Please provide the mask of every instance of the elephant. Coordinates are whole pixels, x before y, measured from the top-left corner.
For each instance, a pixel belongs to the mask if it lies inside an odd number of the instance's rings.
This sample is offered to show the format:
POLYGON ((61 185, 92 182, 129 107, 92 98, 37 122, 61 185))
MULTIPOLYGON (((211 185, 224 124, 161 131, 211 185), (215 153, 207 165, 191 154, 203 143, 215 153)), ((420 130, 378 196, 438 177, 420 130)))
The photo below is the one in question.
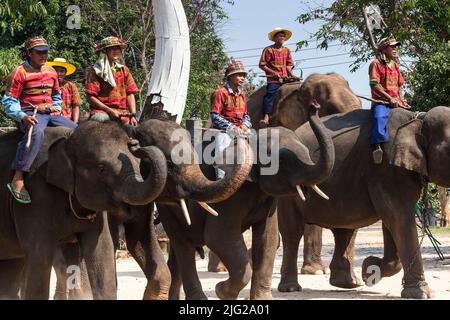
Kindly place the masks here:
POLYGON ((0 285, 2 298, 19 298, 18 290, 22 299, 48 299, 51 268, 56 247, 59 243, 71 241, 76 233, 86 264, 95 299, 116 299, 116 282, 114 276, 114 255, 106 211, 114 213, 119 217, 131 220, 143 215, 147 204, 152 202, 162 191, 165 185, 167 176, 167 168, 165 156, 158 148, 151 146, 143 148, 137 146, 137 141, 131 141, 126 130, 116 123, 102 123, 87 121, 73 130, 61 127, 55 128, 47 128, 45 132, 45 141, 26 179, 26 184, 32 196, 32 203, 26 205, 15 202, 5 187, 13 173, 9 170, 21 134, 17 131, 2 135, 0 139, 1 164, 0 181, 0 201, 3 205, 0 211, 0 285), (145 159, 150 167, 148 176, 144 180, 139 171, 140 159, 145 159))
MULTIPOLYGON (((159 217, 170 240, 170 250, 168 263, 173 277, 168 299, 179 299, 181 284, 188 299, 206 299, 197 274, 195 264, 195 252, 205 244, 215 252, 229 271, 229 279, 216 284, 216 295, 222 299, 236 299, 239 293, 251 279, 250 299, 271 299, 270 291, 273 267, 278 240, 277 216, 274 212, 276 205, 276 198, 280 195, 293 195, 303 186, 317 184, 327 178, 334 162, 334 149, 330 139, 323 131, 323 127, 318 118, 318 105, 311 110, 311 126, 319 142, 319 149, 320 156, 315 163, 310 160, 308 149, 302 145, 292 131, 283 127, 261 129, 258 135, 267 134, 270 138, 275 131, 279 133, 280 149, 270 151, 279 154, 279 169, 275 174, 269 175, 260 174, 264 166, 259 158, 253 166, 254 173, 250 174, 252 181, 246 181, 230 198, 210 205, 219 213, 218 217, 203 214, 202 207, 193 201, 188 201, 187 206, 193 223, 189 226, 180 218, 180 207, 168 204, 158 204, 159 217), (242 234, 250 225, 252 229, 252 266, 248 260, 247 251, 242 234)), ((211 166, 205 166, 204 171, 211 175, 213 171, 211 166)))
MULTIPOLYGON (((203 207, 209 208, 206 202, 211 203, 224 200, 231 196, 244 182, 252 166, 252 158, 248 156, 244 157, 244 162, 234 165, 230 173, 223 179, 219 181, 209 180, 202 172, 198 163, 176 163, 172 160, 172 152, 177 149, 182 151, 191 159, 197 158, 196 150, 192 147, 190 134, 174 121, 151 118, 143 121, 136 127, 123 125, 130 139, 137 139, 142 147, 154 146, 162 151, 167 160, 168 175, 164 188, 156 200, 158 207, 163 203, 167 203, 177 206, 188 200, 198 201, 203 207)), ((127 247, 145 274, 148 282, 144 295, 144 299, 167 299, 170 282, 170 274, 166 274, 165 266, 160 263, 154 263, 151 254, 163 255, 159 251, 145 249, 149 232, 154 246, 153 237, 154 233, 153 222, 153 203, 141 207, 144 211, 147 207, 146 215, 137 215, 140 221, 136 222, 136 217, 133 223, 135 230, 131 230, 127 226, 130 222, 124 222, 127 247), (149 227, 151 231, 143 232, 135 232, 149 227), (148 252, 146 256, 141 254, 143 249, 148 252)), ((143 160, 140 165, 143 178, 152 172, 151 162, 143 160)), ((116 238, 116 227, 119 221, 113 217, 109 223, 116 226, 112 228, 112 239, 116 238)), ((251 150, 248 145, 242 145, 238 152, 249 155, 251 150)), ((63 289, 66 277, 60 274, 58 285, 63 289)), ((186 223, 184 215, 180 212, 178 218, 182 223, 186 223)), ((81 289, 89 291, 85 286, 81 289)))
MULTIPOLYGON (((353 253, 356 230, 382 220, 385 249, 383 259, 371 256, 363 260, 362 271, 363 281, 373 284, 404 269, 402 298, 430 298, 430 291, 425 279, 415 220, 415 205, 419 198, 425 181, 430 181, 445 187, 450 186, 450 171, 442 164, 450 162, 450 107, 436 107, 425 113, 416 113, 399 108, 392 109, 388 123, 389 141, 383 147, 385 154, 382 164, 376 166, 371 159, 370 137, 372 125, 371 110, 356 110, 346 114, 338 114, 325 117, 322 120, 333 140, 336 152, 335 162, 330 178, 321 184, 321 188, 330 196, 330 202, 324 202, 314 194, 310 194, 306 201, 296 200, 293 210, 284 212, 286 222, 279 226, 284 238, 290 237, 291 241, 284 242, 285 252, 293 254, 283 261, 282 281, 298 285, 296 266, 296 248, 301 234, 301 224, 312 223, 332 230, 335 238, 335 249, 330 266, 331 270, 330 283, 335 286, 350 288, 357 286, 359 282, 353 271, 353 253)), ((296 130, 296 134, 309 150, 317 150, 319 147, 310 131, 309 124, 305 124, 296 130)), ((313 153, 312 160, 316 159, 320 155, 313 153)))

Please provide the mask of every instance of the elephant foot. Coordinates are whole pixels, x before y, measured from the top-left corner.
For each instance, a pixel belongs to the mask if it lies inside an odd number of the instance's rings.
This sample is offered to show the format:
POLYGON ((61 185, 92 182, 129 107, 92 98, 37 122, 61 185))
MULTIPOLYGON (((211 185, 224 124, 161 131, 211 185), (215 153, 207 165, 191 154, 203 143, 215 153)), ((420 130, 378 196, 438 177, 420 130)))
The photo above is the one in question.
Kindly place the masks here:
POLYGON ((157 284, 158 285, 153 285, 149 283, 146 287, 143 297, 143 300, 168 300, 169 298, 169 289, 167 288, 161 288, 161 286, 157 284))
POLYGON ((301 274, 312 275, 321 275, 326 274, 330 272, 328 267, 325 266, 322 262, 323 261, 320 261, 316 262, 304 263, 302 267, 300 272, 301 274))
POLYGON ((229 287, 229 282, 227 281, 221 281, 216 285, 215 290, 217 297, 222 300, 236 300, 238 296, 239 292, 240 291, 231 290, 229 287))
POLYGON ((380 258, 374 256, 370 256, 365 258, 362 265, 362 278, 365 284, 370 286, 374 285, 380 281, 384 277, 389 277, 394 275, 401 271, 402 266, 399 260, 395 260, 387 262, 380 258))
POLYGON ((68 300, 68 292, 64 291, 55 291, 53 298, 53 300, 68 300))
POLYGON ((330 284, 337 287, 347 289, 351 289, 356 288, 362 286, 362 283, 359 278, 354 275, 353 272, 349 272, 348 270, 342 270, 334 271, 332 268, 331 273, 330 280, 330 284))
POLYGON ((410 299, 428 299, 432 297, 432 292, 425 281, 419 281, 417 284, 417 282, 411 285, 404 284, 404 288, 401 293, 401 297, 403 298, 410 299))
POLYGON ((300 285, 297 281, 280 281, 279 285, 278 286, 278 291, 281 292, 296 292, 296 291, 300 292, 302 291, 302 287, 300 285))
POLYGON ((250 299, 253 300, 273 300, 273 297, 271 292, 270 291, 268 292, 264 292, 260 293, 250 296, 250 299))

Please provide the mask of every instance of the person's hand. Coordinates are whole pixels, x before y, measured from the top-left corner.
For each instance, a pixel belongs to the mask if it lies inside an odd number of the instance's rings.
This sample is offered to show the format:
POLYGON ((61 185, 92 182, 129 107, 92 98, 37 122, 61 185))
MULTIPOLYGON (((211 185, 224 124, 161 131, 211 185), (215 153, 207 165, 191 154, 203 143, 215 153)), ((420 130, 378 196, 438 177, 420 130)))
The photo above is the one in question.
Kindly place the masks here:
POLYGON ((33 126, 38 123, 38 120, 32 116, 28 115, 24 115, 26 116, 22 119, 22 121, 26 128, 33 126))
POLYGON ((108 113, 110 117, 110 118, 115 119, 121 118, 120 117, 120 112, 117 111, 117 110, 110 108, 109 109, 108 113))
POLYGON ((398 98, 393 98, 391 97, 389 101, 389 105, 390 104, 392 108, 396 108, 399 107, 399 102, 398 98))
POLYGON ((130 124, 133 126, 137 126, 138 124, 137 120, 133 115, 130 119, 130 124))
POLYGON ((231 130, 232 134, 237 135, 239 135, 241 132, 242 131, 241 128, 240 128, 236 126, 232 127, 231 130))
POLYGON ((250 129, 244 124, 241 126, 241 130, 245 133, 250 129))

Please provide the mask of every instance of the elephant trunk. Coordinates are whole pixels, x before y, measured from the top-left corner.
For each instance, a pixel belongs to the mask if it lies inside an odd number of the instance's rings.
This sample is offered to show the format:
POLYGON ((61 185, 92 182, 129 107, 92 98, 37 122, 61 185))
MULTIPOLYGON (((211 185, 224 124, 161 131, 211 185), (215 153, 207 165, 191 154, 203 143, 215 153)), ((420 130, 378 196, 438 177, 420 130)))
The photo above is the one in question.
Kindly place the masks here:
POLYGON ((335 151, 333 142, 331 136, 327 134, 326 129, 320 120, 318 115, 320 106, 314 102, 311 104, 310 115, 310 125, 318 141, 319 149, 319 158, 315 164, 310 160, 305 162, 298 160, 304 158, 303 149, 301 154, 297 153, 298 148, 294 147, 286 146, 292 152, 296 155, 294 161, 298 163, 294 166, 288 166, 286 169, 289 173, 291 184, 292 186, 301 185, 315 185, 327 179, 330 175, 334 166, 335 156, 335 151))
POLYGON ((133 174, 128 175, 123 179, 121 187, 114 194, 117 199, 130 205, 145 205, 156 199, 165 187, 167 176, 167 168, 166 159, 162 151, 158 148, 153 146, 143 147, 137 147, 135 143, 131 142, 129 145, 129 149, 134 156, 147 161, 149 165, 150 172, 145 180, 143 179, 138 170, 133 170, 133 174))
POLYGON ((216 203, 227 199, 243 184, 253 165, 253 154, 250 145, 246 142, 244 140, 238 139, 237 147, 238 163, 233 165, 229 173, 226 174, 224 178, 217 181, 212 181, 205 177, 198 164, 192 164, 183 166, 180 171, 180 179, 182 183, 184 191, 188 193, 188 198, 199 202, 216 203))

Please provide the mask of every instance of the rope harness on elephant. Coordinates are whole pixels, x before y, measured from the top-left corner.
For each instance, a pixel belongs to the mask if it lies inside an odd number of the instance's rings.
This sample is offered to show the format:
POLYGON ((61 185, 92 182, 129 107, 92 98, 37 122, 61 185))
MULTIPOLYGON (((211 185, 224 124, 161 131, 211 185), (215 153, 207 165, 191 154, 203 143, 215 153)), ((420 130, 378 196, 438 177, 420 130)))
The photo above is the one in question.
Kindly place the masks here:
POLYGON ((72 198, 72 193, 68 193, 69 202, 71 211, 77 219, 82 220, 88 220, 91 222, 93 222, 95 219, 97 215, 97 213, 86 215, 88 216, 83 217, 78 215, 74 209, 73 207, 72 198))

